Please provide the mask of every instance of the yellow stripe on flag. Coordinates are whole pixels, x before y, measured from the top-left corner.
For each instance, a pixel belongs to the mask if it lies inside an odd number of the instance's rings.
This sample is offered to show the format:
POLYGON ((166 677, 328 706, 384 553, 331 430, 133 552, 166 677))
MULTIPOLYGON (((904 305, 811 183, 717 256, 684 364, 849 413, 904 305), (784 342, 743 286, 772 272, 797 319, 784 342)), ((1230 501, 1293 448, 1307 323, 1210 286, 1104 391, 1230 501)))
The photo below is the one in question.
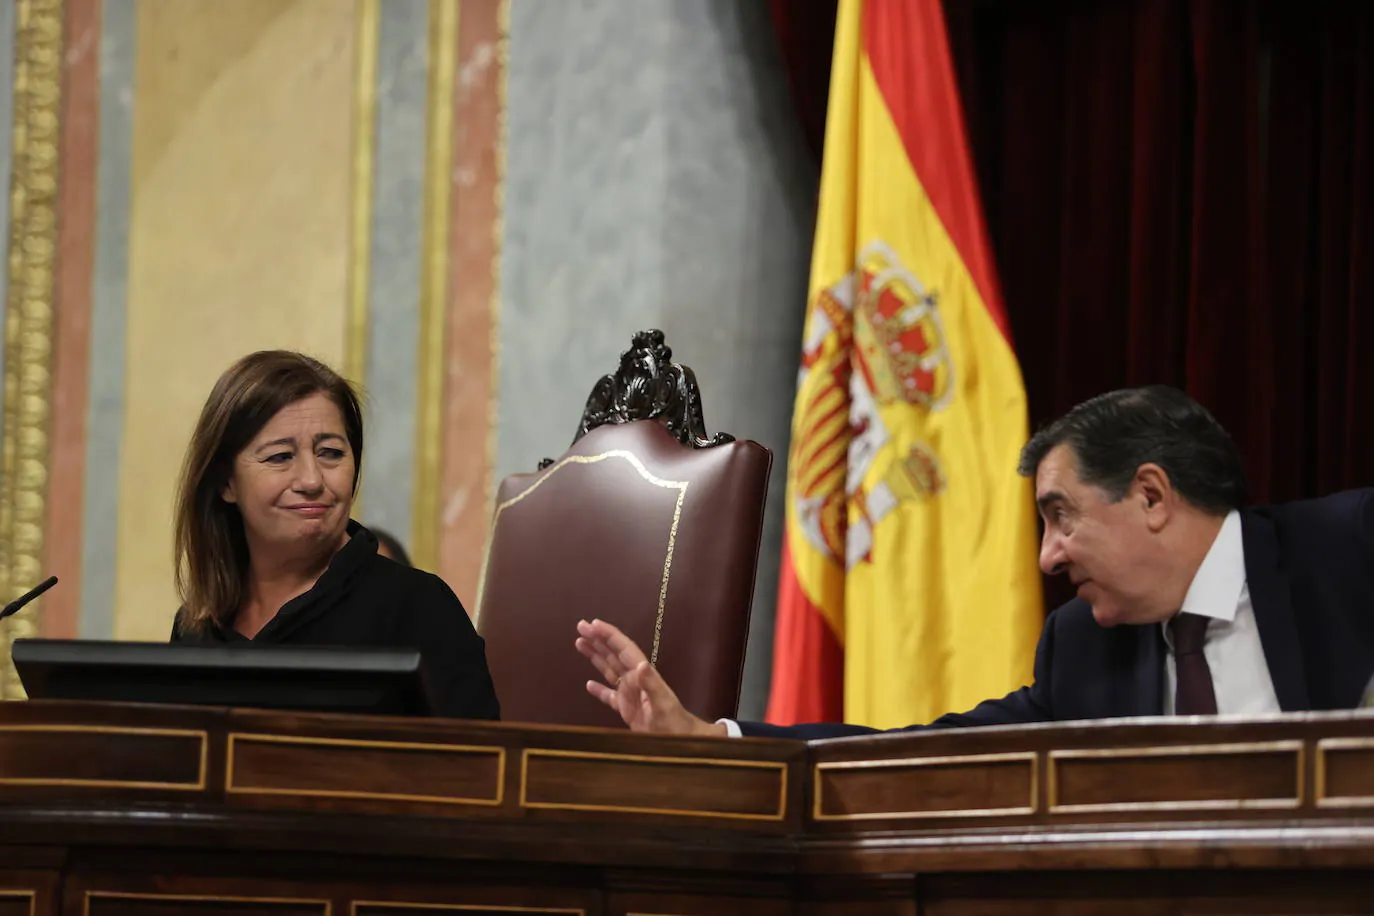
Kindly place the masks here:
MULTIPOLYGON (((873 526, 871 561, 854 564, 846 578, 845 719, 885 728, 925 721, 1029 683, 1036 639, 1043 622, 1031 484, 1014 473, 1019 450, 1027 435, 1024 389, 1016 361, 910 164, 866 58, 858 76, 859 213, 855 232, 861 248, 884 244, 893 255, 882 267, 891 290, 890 308, 905 308, 914 291, 899 288, 913 280, 936 301, 934 310, 918 331, 932 350, 920 364, 936 366, 934 399, 948 399, 939 410, 912 404, 897 391, 877 391, 877 413, 890 438, 863 475, 863 489, 871 495, 913 480, 921 494, 900 501, 873 526)), ((891 329, 861 343, 858 357, 876 364, 892 361, 891 329)), ((874 369, 879 384, 900 386, 905 378, 874 369)), ((868 323, 861 308, 857 326, 891 327, 891 317, 868 323)), ((850 534, 863 521, 857 504, 850 512, 850 534)), ((871 299, 874 319, 886 312, 871 299)), ((869 515, 884 511, 881 496, 869 515)))

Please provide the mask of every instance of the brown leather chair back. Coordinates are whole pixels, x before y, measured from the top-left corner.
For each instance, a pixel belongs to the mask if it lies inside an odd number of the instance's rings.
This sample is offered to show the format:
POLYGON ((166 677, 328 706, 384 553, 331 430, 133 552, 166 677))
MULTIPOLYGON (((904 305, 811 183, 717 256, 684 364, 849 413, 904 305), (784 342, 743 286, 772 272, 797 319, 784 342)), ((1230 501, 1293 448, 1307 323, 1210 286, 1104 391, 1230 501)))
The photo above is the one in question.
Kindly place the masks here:
MULTIPOLYGON (((644 649, 689 709, 709 719, 736 715, 772 453, 756 442, 705 437, 691 371, 681 366, 696 416, 683 416, 671 403, 653 419, 624 419, 634 413, 614 409, 616 391, 642 380, 642 367, 625 366, 635 349, 622 356, 622 371, 598 382, 572 449, 536 473, 509 476, 499 487, 475 621, 487 644, 487 657, 506 721, 624 727, 617 716, 586 692, 584 684, 597 673, 574 648, 577 620, 599 617, 617 625, 644 649), (613 404, 597 425, 596 407, 613 404)), ((659 370, 671 354, 661 340, 640 334, 635 344, 660 348, 659 370)))

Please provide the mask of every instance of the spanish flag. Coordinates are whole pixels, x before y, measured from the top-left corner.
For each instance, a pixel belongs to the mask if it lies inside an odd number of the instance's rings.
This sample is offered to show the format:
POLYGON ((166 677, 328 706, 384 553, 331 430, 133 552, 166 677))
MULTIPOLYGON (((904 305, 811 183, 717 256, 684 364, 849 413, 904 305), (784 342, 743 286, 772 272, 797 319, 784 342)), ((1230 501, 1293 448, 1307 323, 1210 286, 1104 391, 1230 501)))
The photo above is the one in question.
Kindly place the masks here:
POLYGON ((1027 431, 1025 392, 1002 304, 979 198, 939 0, 840 0, 807 315, 788 469, 786 519, 769 722, 844 721, 884 728, 926 722, 1028 683, 1043 613, 1032 486, 1014 471, 1027 431))

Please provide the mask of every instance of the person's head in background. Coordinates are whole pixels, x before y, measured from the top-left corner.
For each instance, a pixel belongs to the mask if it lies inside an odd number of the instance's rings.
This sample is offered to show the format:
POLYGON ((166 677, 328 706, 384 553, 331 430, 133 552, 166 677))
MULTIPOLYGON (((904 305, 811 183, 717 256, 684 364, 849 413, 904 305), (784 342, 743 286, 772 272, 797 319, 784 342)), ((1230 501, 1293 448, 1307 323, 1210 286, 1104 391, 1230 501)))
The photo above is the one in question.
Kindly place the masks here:
POLYGON ((371 526, 367 527, 377 539, 379 544, 378 553, 404 566, 409 566, 413 565, 405 549, 398 539, 383 529, 371 526))
POLYGON ((188 446, 177 495, 175 521, 176 586, 183 605, 182 626, 192 630, 207 628, 213 622, 228 628, 248 600, 256 582, 267 576, 313 583, 347 539, 347 524, 363 456, 363 423, 358 398, 348 382, 323 363, 297 352, 259 351, 239 360, 220 377, 205 403, 188 446))
POLYGON ((1204 407, 1182 392, 1162 385, 1113 391, 1080 404, 1033 436, 1023 449, 1018 470, 1035 481, 1037 502, 1044 526, 1039 565, 1046 574, 1067 573, 1101 625, 1158 623, 1179 611, 1191 583, 1228 514, 1245 502, 1245 482, 1240 454, 1228 433, 1204 407))

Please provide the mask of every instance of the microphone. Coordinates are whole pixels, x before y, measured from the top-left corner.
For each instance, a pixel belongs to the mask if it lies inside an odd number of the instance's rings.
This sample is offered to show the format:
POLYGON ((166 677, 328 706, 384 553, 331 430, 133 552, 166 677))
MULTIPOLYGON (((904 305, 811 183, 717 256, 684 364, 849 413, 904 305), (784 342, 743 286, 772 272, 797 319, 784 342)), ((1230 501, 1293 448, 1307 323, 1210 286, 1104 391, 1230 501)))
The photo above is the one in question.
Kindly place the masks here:
POLYGON ((57 576, 51 576, 21 596, 0 609, 0 621, 18 612, 33 600, 58 583, 57 576))

